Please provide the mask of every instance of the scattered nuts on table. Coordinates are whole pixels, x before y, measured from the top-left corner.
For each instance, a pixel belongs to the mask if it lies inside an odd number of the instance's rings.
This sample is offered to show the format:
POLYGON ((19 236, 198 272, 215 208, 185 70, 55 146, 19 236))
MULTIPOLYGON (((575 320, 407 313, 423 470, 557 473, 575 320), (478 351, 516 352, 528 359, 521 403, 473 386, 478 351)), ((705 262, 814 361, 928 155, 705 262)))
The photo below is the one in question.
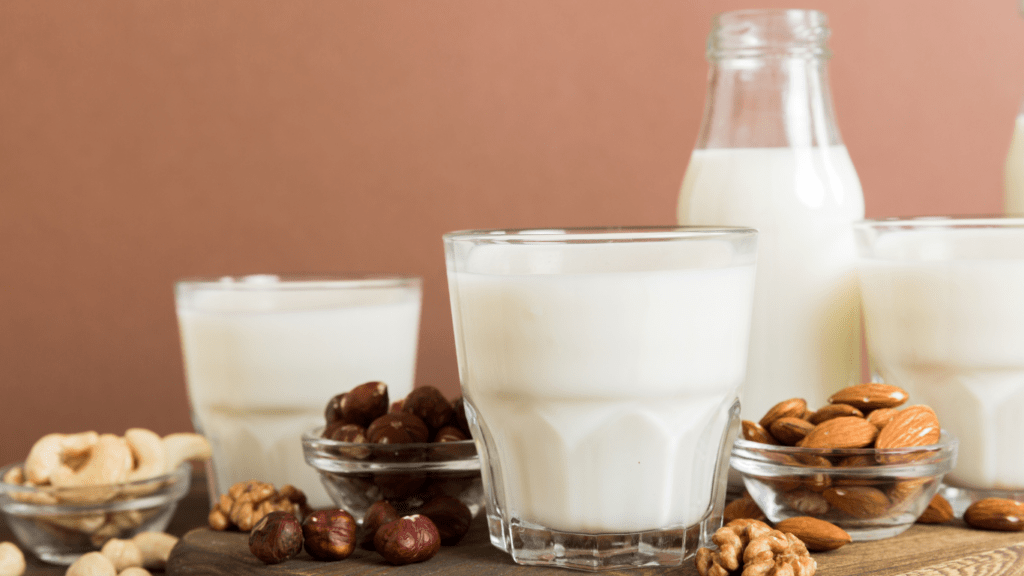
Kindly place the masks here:
POLYGON ((298 554, 303 548, 303 530, 299 522, 291 512, 274 511, 267 514, 252 528, 249 539, 249 548, 251 553, 266 564, 277 564, 298 554))
POLYGON ((24 555, 18 546, 10 542, 0 542, 0 576, 22 576, 26 569, 26 563, 24 555))
POLYGON ((964 521, 972 527, 986 530, 1009 531, 1024 531, 1024 503, 1013 500, 1000 498, 986 498, 972 503, 965 511, 963 517, 964 521))
POLYGON ((954 513, 952 506, 942 495, 936 494, 930 502, 926 509, 915 522, 926 524, 939 524, 947 522, 953 519, 954 513))
POLYGON ((377 531, 381 526, 401 517, 394 507, 385 500, 380 500, 371 505, 367 510, 364 516, 363 523, 363 536, 360 543, 363 548, 370 550, 374 550, 374 538, 377 531))

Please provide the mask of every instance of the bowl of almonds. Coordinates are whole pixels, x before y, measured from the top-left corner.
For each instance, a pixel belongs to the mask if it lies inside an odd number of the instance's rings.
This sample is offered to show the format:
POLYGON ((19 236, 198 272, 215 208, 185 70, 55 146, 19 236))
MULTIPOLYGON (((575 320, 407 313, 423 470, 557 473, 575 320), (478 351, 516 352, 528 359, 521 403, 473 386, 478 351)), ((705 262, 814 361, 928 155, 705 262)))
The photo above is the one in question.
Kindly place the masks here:
POLYGON ((479 459, 460 400, 450 401, 436 388, 429 386, 418 387, 405 398, 391 403, 385 383, 368 382, 330 399, 325 410, 325 425, 308 431, 302 438, 306 462, 317 470, 328 493, 338 506, 348 511, 361 525, 371 506, 384 501, 400 515, 419 513, 440 503, 454 506, 462 516, 468 510, 471 520, 483 508, 484 502, 479 459))
POLYGON ((874 382, 847 387, 830 396, 827 405, 814 410, 801 398, 787 399, 775 405, 758 421, 743 420, 741 436, 734 444, 730 464, 741 474, 747 494, 748 517, 762 515, 774 524, 793 517, 814 517, 843 528, 856 541, 874 540, 894 536, 906 530, 923 514, 941 486, 942 477, 954 467, 957 451, 957 439, 942 428, 934 411, 926 405, 907 405, 908 394, 898 387, 874 382))

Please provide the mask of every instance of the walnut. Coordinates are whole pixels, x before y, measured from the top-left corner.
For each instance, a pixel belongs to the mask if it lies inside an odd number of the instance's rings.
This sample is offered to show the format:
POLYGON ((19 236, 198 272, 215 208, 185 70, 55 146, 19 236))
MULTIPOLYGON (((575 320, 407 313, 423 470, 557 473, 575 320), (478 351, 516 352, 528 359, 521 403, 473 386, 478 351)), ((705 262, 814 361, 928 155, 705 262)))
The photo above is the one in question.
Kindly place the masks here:
POLYGON ((253 480, 233 484, 227 494, 221 494, 217 504, 211 511, 208 517, 209 526, 216 530, 227 530, 234 527, 242 531, 249 531, 268 513, 278 511, 292 513, 300 521, 309 510, 304 493, 293 486, 287 484, 277 491, 272 484, 253 480))
POLYGON ((700 576, 727 576, 731 572, 743 567, 742 576, 813 576, 816 566, 803 543, 793 535, 775 530, 759 520, 739 519, 729 523, 714 534, 711 539, 718 547, 717 551, 702 547, 697 552, 695 563, 700 576))

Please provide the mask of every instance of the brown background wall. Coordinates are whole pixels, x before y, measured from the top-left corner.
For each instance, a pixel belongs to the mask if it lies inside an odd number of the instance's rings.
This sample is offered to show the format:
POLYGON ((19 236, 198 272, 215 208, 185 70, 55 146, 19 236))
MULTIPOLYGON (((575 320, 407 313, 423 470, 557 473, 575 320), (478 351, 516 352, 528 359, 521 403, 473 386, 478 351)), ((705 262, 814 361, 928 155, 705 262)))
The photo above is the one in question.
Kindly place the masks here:
MULTIPOLYGON (((739 7, 787 6, 767 1, 603 0, 216 0, 51 0, 5 0, 0 9, 0 463, 22 458, 33 440, 49 431, 113 431, 140 424, 164 433, 190 428, 171 292, 173 280, 185 276, 297 271, 394 271, 421 274, 426 284, 417 382, 439 385, 454 395, 457 381, 440 235, 452 229, 488 227, 672 223, 678 187, 700 122, 705 86, 704 42, 712 13, 739 7)), ((995 212, 1001 209, 1001 171, 1016 111, 1024 93, 1024 25, 1012 0, 973 2, 922 0, 808 0, 796 6, 825 9, 833 23, 832 81, 839 123, 863 183, 869 216, 995 212)))

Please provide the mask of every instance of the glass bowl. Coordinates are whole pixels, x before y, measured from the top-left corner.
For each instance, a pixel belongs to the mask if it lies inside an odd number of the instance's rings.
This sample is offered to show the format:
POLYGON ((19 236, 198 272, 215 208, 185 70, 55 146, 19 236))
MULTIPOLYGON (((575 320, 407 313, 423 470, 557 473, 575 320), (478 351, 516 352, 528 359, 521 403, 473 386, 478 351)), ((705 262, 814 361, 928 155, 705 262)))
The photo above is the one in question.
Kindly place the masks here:
POLYGON ((485 504, 480 472, 480 462, 474 442, 470 440, 452 442, 396 444, 352 443, 321 438, 322 426, 304 433, 302 440, 306 462, 319 472, 323 485, 337 506, 349 512, 360 524, 369 506, 380 500, 386 500, 402 515, 413 513, 425 503, 437 496, 449 496, 461 500, 475 517, 485 504))
MULTIPOLYGON (((98 550, 111 538, 127 539, 143 531, 164 531, 180 500, 189 490, 191 479, 191 464, 186 462, 170 473, 149 479, 117 484, 69 488, 34 486, 0 482, 0 508, 7 524, 25 550, 29 551, 45 562, 68 565, 84 553, 98 550)), ((0 469, 0 478, 5 478, 8 471, 23 464, 15 463, 0 469)))
POLYGON ((958 442, 952 434, 943 430, 938 444, 909 448, 879 449, 821 449, 771 445, 740 439, 735 440, 730 462, 743 478, 745 488, 770 521, 774 523, 794 516, 810 516, 831 522, 847 531, 854 541, 876 540, 897 535, 910 527, 923 512, 939 489, 942 477, 955 466, 958 442))

